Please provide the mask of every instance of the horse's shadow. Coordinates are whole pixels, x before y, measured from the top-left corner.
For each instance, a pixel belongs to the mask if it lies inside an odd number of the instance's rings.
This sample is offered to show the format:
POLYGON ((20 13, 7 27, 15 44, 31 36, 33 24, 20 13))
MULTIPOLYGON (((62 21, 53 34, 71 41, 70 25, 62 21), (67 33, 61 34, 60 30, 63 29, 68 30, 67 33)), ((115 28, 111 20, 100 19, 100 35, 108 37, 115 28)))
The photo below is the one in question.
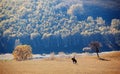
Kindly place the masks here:
POLYGON ((106 61, 110 61, 110 60, 103 58, 99 58, 99 60, 106 61))

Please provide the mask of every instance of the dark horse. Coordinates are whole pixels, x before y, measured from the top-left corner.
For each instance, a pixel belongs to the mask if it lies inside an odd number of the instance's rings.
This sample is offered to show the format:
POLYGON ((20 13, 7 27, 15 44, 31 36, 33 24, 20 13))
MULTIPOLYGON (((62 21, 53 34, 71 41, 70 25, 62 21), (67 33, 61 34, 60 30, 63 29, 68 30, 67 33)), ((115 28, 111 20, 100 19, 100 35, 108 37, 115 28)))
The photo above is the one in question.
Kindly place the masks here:
POLYGON ((77 61, 74 56, 71 60, 72 60, 73 64, 76 64, 77 62, 77 61))

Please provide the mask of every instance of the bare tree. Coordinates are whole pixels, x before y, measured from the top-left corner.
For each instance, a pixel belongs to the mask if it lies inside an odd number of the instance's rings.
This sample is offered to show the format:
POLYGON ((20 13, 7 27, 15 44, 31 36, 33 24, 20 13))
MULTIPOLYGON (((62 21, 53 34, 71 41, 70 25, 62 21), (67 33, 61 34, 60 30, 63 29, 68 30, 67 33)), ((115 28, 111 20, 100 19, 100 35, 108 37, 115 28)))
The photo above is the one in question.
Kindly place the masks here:
POLYGON ((99 48, 102 46, 100 42, 96 41, 91 42, 89 45, 96 53, 98 58, 100 58, 99 53, 99 48))

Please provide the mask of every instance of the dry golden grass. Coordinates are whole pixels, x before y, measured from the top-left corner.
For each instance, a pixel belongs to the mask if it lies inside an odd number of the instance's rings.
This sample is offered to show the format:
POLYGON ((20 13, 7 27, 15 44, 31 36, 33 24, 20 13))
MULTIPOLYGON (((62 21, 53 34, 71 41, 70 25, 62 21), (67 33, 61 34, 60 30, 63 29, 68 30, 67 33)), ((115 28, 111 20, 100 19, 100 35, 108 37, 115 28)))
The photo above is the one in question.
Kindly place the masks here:
POLYGON ((101 56, 101 60, 99 59, 95 56, 81 56, 77 57, 78 63, 79 64, 73 64, 71 60, 71 58, 56 58, 53 60, 49 60, 43 59, 35 60, 19 61, 13 61, 15 60, 9 61, 0 61, 0 74, 120 74, 120 52, 117 52, 108 54, 103 55, 99 55, 101 56))

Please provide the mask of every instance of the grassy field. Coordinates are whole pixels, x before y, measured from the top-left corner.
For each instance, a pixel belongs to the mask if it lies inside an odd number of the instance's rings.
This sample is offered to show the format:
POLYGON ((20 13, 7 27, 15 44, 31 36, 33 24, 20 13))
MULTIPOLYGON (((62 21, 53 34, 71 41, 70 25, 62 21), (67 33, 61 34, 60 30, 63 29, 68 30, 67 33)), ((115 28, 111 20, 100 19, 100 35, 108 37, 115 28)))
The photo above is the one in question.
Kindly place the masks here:
POLYGON ((95 56, 77 56, 77 58, 78 64, 73 64, 71 60, 71 58, 55 58, 54 60, 46 59, 29 60, 25 61, 6 60, 1 60, 0 63, 0 74, 120 74, 120 52, 115 52, 111 53, 108 53, 100 55, 101 57, 101 59, 99 59, 95 56))

